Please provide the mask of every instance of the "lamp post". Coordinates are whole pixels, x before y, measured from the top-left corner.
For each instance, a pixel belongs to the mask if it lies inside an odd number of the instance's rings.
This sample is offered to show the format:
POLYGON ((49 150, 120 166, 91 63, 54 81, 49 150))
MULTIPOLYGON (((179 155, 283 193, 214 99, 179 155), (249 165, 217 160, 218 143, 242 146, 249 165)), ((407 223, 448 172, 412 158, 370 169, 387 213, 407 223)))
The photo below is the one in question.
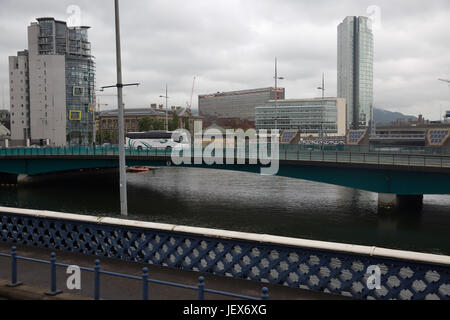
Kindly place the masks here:
POLYGON ((165 98, 166 100, 166 104, 165 121, 165 127, 166 131, 169 131, 168 124, 168 98, 169 100, 168 93, 168 86, 166 83, 166 92, 165 96, 161 95, 160 94, 160 98, 165 98))
POLYGON ((119 143, 119 161, 120 183, 120 194, 121 216, 128 216, 127 195, 126 167, 125 150, 125 141, 124 118, 123 89, 126 86, 138 86, 140 83, 126 84, 122 84, 122 69, 121 56, 120 33, 119 4, 119 0, 115 0, 115 25, 116 47, 117 78, 117 84, 112 86, 107 86, 101 87, 102 91, 106 88, 117 88, 118 106, 119 143))
POLYGON ((322 79, 322 86, 317 88, 317 89, 322 91, 322 117, 320 127, 321 128, 320 130, 322 150, 324 150, 324 132, 323 127, 325 106, 324 102, 325 90, 325 77, 323 72, 322 79))
POLYGON ((279 129, 278 128, 278 102, 277 104, 278 98, 278 80, 284 80, 284 78, 282 77, 278 77, 277 58, 275 58, 275 78, 274 76, 275 82, 275 130, 279 129))

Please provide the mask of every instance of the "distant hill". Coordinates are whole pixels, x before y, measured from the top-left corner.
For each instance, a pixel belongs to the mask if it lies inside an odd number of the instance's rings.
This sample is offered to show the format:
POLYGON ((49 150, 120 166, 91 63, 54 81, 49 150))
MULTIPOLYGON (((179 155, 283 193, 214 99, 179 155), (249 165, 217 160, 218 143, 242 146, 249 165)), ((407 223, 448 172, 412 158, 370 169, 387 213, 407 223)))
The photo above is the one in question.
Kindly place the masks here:
POLYGON ((408 119, 418 120, 418 118, 414 116, 405 115, 401 113, 397 112, 393 112, 381 109, 374 108, 374 120, 376 121, 377 125, 388 124, 400 118, 402 118, 406 120, 404 121, 408 121, 408 119))

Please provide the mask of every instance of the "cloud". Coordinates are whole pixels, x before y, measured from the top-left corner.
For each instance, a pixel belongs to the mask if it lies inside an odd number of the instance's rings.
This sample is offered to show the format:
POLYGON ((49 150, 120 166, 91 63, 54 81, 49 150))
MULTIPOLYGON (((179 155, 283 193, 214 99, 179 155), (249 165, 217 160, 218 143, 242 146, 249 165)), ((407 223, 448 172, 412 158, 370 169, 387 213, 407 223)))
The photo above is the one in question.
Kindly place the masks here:
MULTIPOLYGON (((409 114, 421 113, 430 118, 437 118, 440 110, 450 109, 450 89, 443 83, 438 83, 437 78, 450 78, 450 38, 447 34, 450 18, 450 3, 446 0, 375 1, 345 0, 339 2, 324 0, 313 1, 285 0, 279 1, 257 0, 169 0, 121 1, 121 26, 124 82, 141 82, 140 88, 126 88, 126 106, 146 107, 153 103, 163 103, 159 96, 164 93, 166 82, 169 86, 170 104, 183 106, 190 100, 193 77, 197 76, 195 94, 273 86, 273 57, 278 56, 280 74, 287 79, 279 83, 286 88, 288 98, 316 97, 321 94, 316 88, 320 84, 322 72, 326 74, 327 96, 336 95, 337 25, 348 15, 368 15, 376 20, 375 39, 374 88, 376 106, 409 114)), ((70 16, 66 9, 71 5, 80 6, 82 24, 91 26, 89 34, 97 65, 97 82, 99 86, 116 83, 115 63, 114 14, 113 1, 63 0, 59 1, 41 0, 34 1, 16 0, 1 0, 0 6, 0 86, 8 86, 8 57, 27 46, 27 26, 38 17, 50 16, 66 21, 70 16)), ((114 97, 100 97, 101 102, 114 107, 116 102, 114 97)), ((198 103, 195 95, 194 106, 198 103)))

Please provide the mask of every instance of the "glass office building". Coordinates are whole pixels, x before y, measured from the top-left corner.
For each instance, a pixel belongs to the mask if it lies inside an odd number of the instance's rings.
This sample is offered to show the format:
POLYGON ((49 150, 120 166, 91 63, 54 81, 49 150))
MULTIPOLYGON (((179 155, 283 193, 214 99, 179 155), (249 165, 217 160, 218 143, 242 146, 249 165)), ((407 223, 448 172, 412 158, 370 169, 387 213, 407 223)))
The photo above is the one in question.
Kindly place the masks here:
POLYGON ((332 98, 316 98, 314 99, 298 99, 278 100, 276 108, 274 100, 270 101, 263 105, 257 107, 255 113, 255 122, 257 130, 264 129, 275 129, 275 127, 281 130, 292 130, 290 129, 300 130, 301 136, 318 136, 322 134, 329 136, 345 136, 346 132, 346 104, 344 99, 332 98))
POLYGON ((361 129, 369 127, 373 118, 373 46, 374 40, 371 25, 371 21, 366 17, 356 17, 351 16, 346 18, 338 27, 338 97, 346 99, 348 108, 347 109, 348 129, 361 129))
POLYGON ((199 97, 199 111, 201 116, 219 118, 236 118, 245 119, 251 121, 255 121, 255 110, 256 106, 263 104, 272 99, 285 99, 285 88, 278 88, 278 91, 271 87, 266 88, 227 92, 220 92, 215 94, 201 95, 199 97))
POLYGON ((29 120, 23 119, 14 119, 12 140, 21 140, 28 139, 35 143, 45 140, 51 145, 56 146, 87 144, 92 143, 94 138, 95 90, 95 63, 94 58, 91 54, 91 45, 88 39, 88 26, 67 27, 66 22, 56 20, 50 17, 36 19, 28 28, 28 47, 26 61, 19 63, 20 57, 10 57, 11 92, 18 92, 11 100, 19 101, 11 104, 14 114, 20 114, 29 116, 29 120), (24 111, 28 105, 30 110, 24 111), (24 101, 29 98, 29 104, 24 101))

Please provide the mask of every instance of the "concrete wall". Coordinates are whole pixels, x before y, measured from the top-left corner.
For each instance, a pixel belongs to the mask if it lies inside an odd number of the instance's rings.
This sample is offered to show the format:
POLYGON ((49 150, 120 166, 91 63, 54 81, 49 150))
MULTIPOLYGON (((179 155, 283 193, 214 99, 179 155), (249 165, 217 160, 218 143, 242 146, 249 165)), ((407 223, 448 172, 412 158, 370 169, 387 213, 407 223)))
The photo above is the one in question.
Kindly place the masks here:
POLYGON ((338 136, 346 136, 347 128, 347 107, 346 100, 342 98, 338 98, 336 101, 337 111, 337 120, 338 136))
POLYGON ((66 93, 65 55, 38 55, 37 49, 37 45, 39 30, 39 26, 33 25, 29 27, 29 44, 30 52, 29 59, 30 81, 30 95, 31 137, 33 140, 50 139, 50 145, 57 146, 64 146, 66 143, 66 93))
POLYGON ((24 55, 19 56, 13 56, 9 57, 9 79, 10 87, 11 133, 11 139, 16 140, 25 140, 27 132, 29 132, 29 102, 28 79, 28 56, 24 55))

